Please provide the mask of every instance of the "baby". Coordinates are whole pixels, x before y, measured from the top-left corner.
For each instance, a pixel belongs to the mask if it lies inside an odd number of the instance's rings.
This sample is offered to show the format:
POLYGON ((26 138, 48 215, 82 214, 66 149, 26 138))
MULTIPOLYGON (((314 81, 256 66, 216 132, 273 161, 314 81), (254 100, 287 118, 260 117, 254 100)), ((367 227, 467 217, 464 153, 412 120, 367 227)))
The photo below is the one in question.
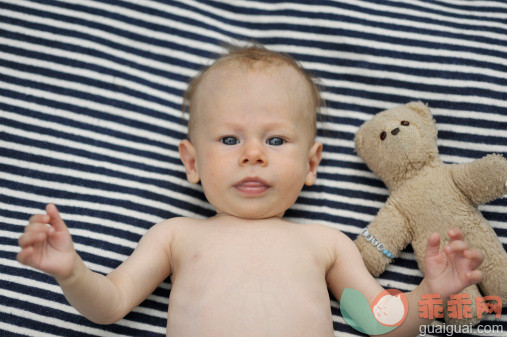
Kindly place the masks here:
MULTIPOLYGON (((343 233, 319 224, 295 224, 283 219, 284 212, 295 202, 302 187, 315 182, 323 146, 316 141, 316 113, 321 102, 319 93, 310 76, 290 57, 256 46, 233 49, 192 81, 186 96, 190 113, 188 139, 180 142, 179 151, 189 182, 202 184, 207 199, 216 208, 216 215, 208 219, 172 218, 153 226, 143 237, 131 256, 106 277, 88 269, 74 249, 70 234, 54 205, 47 205, 45 214, 34 215, 19 240, 18 261, 53 275, 70 303, 93 323, 108 324, 118 321, 144 300, 169 275, 172 281, 167 322, 167 336, 216 336, 291 336, 334 336, 328 287, 339 301, 344 288, 356 289, 371 303, 383 289, 368 272, 354 243, 343 233)), ((481 252, 468 249, 459 229, 449 231, 450 242, 439 254, 439 235, 429 237, 426 254, 426 275, 420 285, 407 295, 410 310, 403 324, 390 333, 394 336, 416 336, 420 324, 429 324, 418 317, 417 302, 424 293, 438 293, 445 297, 481 280, 482 274, 476 268, 483 261, 481 252)))

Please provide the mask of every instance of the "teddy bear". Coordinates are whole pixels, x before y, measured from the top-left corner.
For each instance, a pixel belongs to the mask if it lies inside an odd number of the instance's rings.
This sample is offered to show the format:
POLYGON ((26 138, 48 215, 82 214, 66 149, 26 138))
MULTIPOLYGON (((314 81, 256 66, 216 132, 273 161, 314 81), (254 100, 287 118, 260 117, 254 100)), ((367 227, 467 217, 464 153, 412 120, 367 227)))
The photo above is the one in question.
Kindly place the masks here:
MULTIPOLYGON (((447 232, 451 227, 458 227, 463 231, 466 243, 473 249, 482 250, 485 259, 479 268, 485 274, 479 286, 483 295, 475 284, 461 291, 469 294, 472 304, 473 318, 460 320, 444 317, 448 324, 475 324, 480 321, 476 316, 475 298, 490 295, 500 296, 504 306, 507 302, 507 254, 494 231, 476 207, 500 197, 507 192, 507 160, 500 155, 491 154, 469 163, 459 164, 444 164, 440 158, 437 146, 437 127, 428 106, 420 102, 411 102, 379 113, 360 127, 355 136, 356 152, 373 172, 384 182, 390 193, 389 197, 374 219, 355 240, 370 273, 379 276, 391 262, 408 244, 412 245, 419 268, 424 273, 424 258, 426 243, 431 233, 438 232, 441 238, 441 250, 448 241, 447 232)), ((444 307, 444 315, 449 311, 444 307)))

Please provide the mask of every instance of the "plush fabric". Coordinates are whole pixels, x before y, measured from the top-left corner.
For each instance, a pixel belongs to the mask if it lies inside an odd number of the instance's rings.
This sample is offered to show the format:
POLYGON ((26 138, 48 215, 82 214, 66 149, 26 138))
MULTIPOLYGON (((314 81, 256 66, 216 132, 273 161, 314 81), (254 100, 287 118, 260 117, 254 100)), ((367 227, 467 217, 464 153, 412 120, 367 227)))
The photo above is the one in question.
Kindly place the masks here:
MULTIPOLYGON (((47 202, 56 203, 70 228, 77 250, 90 268, 106 274, 128 257, 145 231, 163 219, 176 216, 206 217, 214 214, 199 186, 187 184, 176 146, 187 135, 180 110, 182 93, 189 78, 221 52, 225 43, 254 39, 275 50, 289 53, 322 80, 327 109, 319 127, 319 140, 324 143, 324 154, 316 185, 305 189, 286 217, 297 222, 317 222, 340 230, 354 239, 372 220, 387 199, 388 191, 354 152, 354 135, 360 125, 378 112, 417 99, 429 104, 437 124, 439 153, 445 163, 465 163, 493 152, 507 154, 507 23, 507 6, 499 1, 329 1, 148 1, 0 0, 0 336, 164 336, 170 281, 166 281, 142 304, 117 324, 99 327, 83 318, 67 303, 53 278, 16 263, 17 240, 32 214, 41 212, 47 202)), ((422 280, 410 245, 377 279, 385 287, 408 291, 422 280)), ((479 207, 505 248, 507 244, 507 199, 503 198, 479 207)), ((336 335, 360 335, 343 321, 337 303, 331 302, 336 335)), ((490 330, 499 326, 507 331, 506 311, 500 319, 488 315, 481 324, 490 330)), ((477 329, 463 336, 478 335, 477 329)))

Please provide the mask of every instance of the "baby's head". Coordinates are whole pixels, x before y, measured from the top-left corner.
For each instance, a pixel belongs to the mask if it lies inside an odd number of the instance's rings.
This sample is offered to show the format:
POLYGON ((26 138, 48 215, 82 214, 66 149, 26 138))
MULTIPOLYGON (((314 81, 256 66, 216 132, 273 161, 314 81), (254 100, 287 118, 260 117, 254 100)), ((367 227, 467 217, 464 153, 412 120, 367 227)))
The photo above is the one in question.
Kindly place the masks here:
POLYGON ((256 46, 232 49, 196 77, 191 83, 185 97, 187 109, 190 113, 188 139, 180 142, 180 154, 190 182, 201 182, 208 201, 215 206, 218 214, 222 213, 244 218, 264 218, 282 215, 295 201, 304 184, 310 185, 314 183, 323 145, 315 142, 317 113, 321 103, 319 91, 308 74, 291 57, 256 46))
POLYGON ((227 53, 223 55, 216 60, 209 66, 205 68, 195 77, 190 82, 183 98, 183 110, 189 113, 188 132, 188 137, 191 141, 193 133, 195 133, 199 119, 199 100, 202 96, 205 87, 213 84, 206 81, 213 73, 218 72, 226 76, 231 76, 236 72, 240 72, 285 71, 294 72, 299 75, 299 97, 301 104, 305 105, 305 114, 301 117, 309 120, 307 123, 315 138, 317 129, 316 125, 317 117, 320 113, 320 109, 324 102, 320 94, 320 90, 314 81, 316 80, 295 60, 289 55, 269 50, 259 45, 254 45, 245 47, 230 46, 227 53))

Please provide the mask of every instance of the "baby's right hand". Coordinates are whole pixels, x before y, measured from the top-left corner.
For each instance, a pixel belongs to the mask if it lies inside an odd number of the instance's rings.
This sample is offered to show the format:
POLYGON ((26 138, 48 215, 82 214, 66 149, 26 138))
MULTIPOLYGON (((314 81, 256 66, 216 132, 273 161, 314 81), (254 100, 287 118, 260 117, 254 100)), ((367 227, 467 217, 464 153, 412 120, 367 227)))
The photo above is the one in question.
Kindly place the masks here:
POLYGON ((64 279, 71 275, 73 271, 76 255, 71 236, 55 205, 49 203, 46 207, 47 214, 40 214, 32 216, 29 221, 29 225, 25 228, 25 232, 21 236, 18 241, 21 249, 17 256, 17 260, 21 263, 38 269, 50 274, 57 278, 64 279))

